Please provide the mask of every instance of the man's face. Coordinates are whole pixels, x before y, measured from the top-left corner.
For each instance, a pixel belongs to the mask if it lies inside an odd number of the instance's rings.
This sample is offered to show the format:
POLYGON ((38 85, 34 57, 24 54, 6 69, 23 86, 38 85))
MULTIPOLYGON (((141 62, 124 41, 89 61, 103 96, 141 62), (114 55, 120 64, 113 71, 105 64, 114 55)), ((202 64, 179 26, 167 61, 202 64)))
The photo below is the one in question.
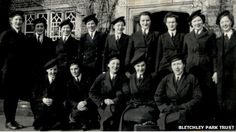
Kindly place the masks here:
POLYGON ((73 77, 78 77, 80 73, 80 69, 78 65, 76 64, 71 64, 70 68, 70 72, 73 77))
POLYGON ((37 23, 35 26, 35 32, 39 35, 40 35, 44 34, 45 28, 44 24, 42 23, 37 23))
POLYGON ((58 71, 57 65, 55 65, 55 66, 46 70, 46 71, 48 74, 48 76, 55 77, 58 71))
POLYGON ((70 35, 72 30, 69 25, 63 25, 61 29, 62 35, 63 36, 69 36, 70 35))
POLYGON ((10 23, 12 26, 12 27, 17 29, 20 30, 23 24, 23 18, 19 15, 17 15, 11 18, 10 19, 10 23))
POLYGON ((97 26, 94 21, 95 20, 90 20, 90 21, 86 23, 86 27, 89 32, 94 32, 96 30, 96 26, 97 26))
POLYGON ((166 20, 166 25, 169 31, 175 31, 177 26, 177 23, 175 18, 173 17, 168 17, 166 20))
POLYGON ((223 16, 220 21, 220 27, 223 32, 227 32, 231 30, 232 28, 232 23, 228 16, 223 16))
POLYGON ((146 63, 143 61, 140 62, 136 64, 135 65, 134 67, 137 74, 139 74, 143 75, 145 73, 146 67, 146 63))
POLYGON ((115 33, 119 34, 123 33, 124 27, 124 23, 121 21, 120 21, 116 23, 113 27, 115 31, 115 33))
POLYGON ((109 71, 112 73, 117 73, 120 67, 120 60, 118 59, 114 59, 110 60, 110 62, 108 64, 109 71))
POLYGON ((171 62, 171 67, 175 75, 181 75, 184 71, 185 66, 182 61, 183 60, 179 60, 171 62))
POLYGON ((194 18, 193 19, 191 22, 192 26, 194 30, 201 30, 203 27, 203 22, 201 18, 201 17, 198 16, 194 18))
POLYGON ((141 15, 140 18, 140 24, 142 29, 149 29, 151 25, 151 18, 147 15, 141 15))

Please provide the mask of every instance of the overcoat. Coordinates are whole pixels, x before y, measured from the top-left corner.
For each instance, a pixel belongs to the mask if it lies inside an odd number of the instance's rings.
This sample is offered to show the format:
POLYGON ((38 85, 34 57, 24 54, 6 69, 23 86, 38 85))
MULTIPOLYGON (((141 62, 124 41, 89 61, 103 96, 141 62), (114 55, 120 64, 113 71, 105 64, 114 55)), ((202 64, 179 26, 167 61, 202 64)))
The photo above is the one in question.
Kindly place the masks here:
POLYGON ((229 40, 228 46, 226 49, 224 42, 224 36, 221 36, 221 37, 217 39, 217 54, 215 66, 215 70, 217 73, 218 80, 217 85, 217 92, 218 100, 220 107, 224 114, 229 113, 227 119, 228 121, 232 120, 236 121, 236 117, 234 115, 236 114, 231 114, 236 112, 236 64, 236 33, 234 30, 233 33, 230 39, 229 40))
POLYGON ((56 43, 56 55, 58 59, 59 67, 67 67, 69 62, 75 59, 80 59, 81 56, 80 53, 81 52, 79 41, 74 38, 71 36, 70 35, 66 42, 63 42, 62 38, 58 39, 55 43, 56 43))
POLYGON ((214 84, 212 80, 213 70, 213 59, 215 55, 214 55, 216 48, 216 38, 214 33, 205 29, 203 29, 203 31, 198 35, 193 31, 187 34, 186 35, 184 39, 184 45, 183 52, 186 56, 186 71, 193 74, 194 76, 198 78, 203 97, 202 102, 202 108, 199 117, 200 120, 212 120, 216 113, 215 112, 217 102, 216 101, 216 89, 214 84))
MULTIPOLYGON (((176 112, 180 113, 179 114, 175 114, 181 117, 177 117, 173 116, 172 118, 177 118, 177 120, 186 122, 186 120, 189 124, 188 118, 193 116, 190 114, 192 113, 195 106, 200 102, 202 95, 197 78, 193 76, 195 75, 184 73, 182 76, 178 84, 176 81, 175 75, 172 73, 164 77, 158 86, 156 90, 154 98, 157 105, 160 111, 160 120, 162 117, 162 115, 166 114, 170 114, 176 112)), ((166 117, 164 121, 164 123, 168 122, 166 117)), ((173 120, 172 119, 168 119, 171 120, 173 120)))
POLYGON ((121 67, 123 71, 124 67, 124 66, 126 54, 127 48, 128 46, 129 36, 123 33, 122 34, 119 40, 116 40, 114 33, 113 35, 109 35, 106 40, 105 45, 104 51, 103 64, 103 71, 106 71, 108 61, 110 56, 113 55, 118 55, 121 63, 121 67))
POLYGON ((156 68, 157 72, 164 70, 169 70, 170 72, 172 71, 170 67, 169 61, 170 57, 178 53, 182 53, 183 49, 183 43, 185 34, 176 32, 176 35, 172 38, 169 33, 170 32, 167 32, 161 35, 160 36, 158 43, 157 53, 156 62, 156 68))
POLYGON ((78 122, 81 123, 88 123, 89 120, 96 120, 98 115, 97 116, 96 106, 89 97, 89 90, 91 86, 92 83, 86 75, 81 73, 82 74, 81 79, 80 81, 76 81, 74 77, 71 77, 67 82, 67 86, 66 91, 67 89, 66 104, 66 108, 71 116, 78 122), (85 111, 78 111, 77 106, 80 101, 86 101, 87 103, 86 107, 89 109, 85 111))
POLYGON ((158 33, 160 32, 153 31, 149 31, 149 32, 145 37, 142 32, 143 31, 137 31, 131 35, 127 49, 126 57, 125 61, 125 65, 128 66, 130 66, 130 63, 133 57, 137 54, 144 53, 147 61, 147 71, 148 73, 152 73, 155 72, 155 65, 157 50, 158 39, 160 34, 158 33))
POLYGON ((122 110, 123 110, 123 94, 122 90, 124 86, 124 77, 118 74, 115 80, 115 82, 112 82, 110 78, 110 74, 108 70, 106 73, 103 73, 98 76, 91 87, 90 91, 89 92, 89 96, 97 106, 98 107, 98 111, 100 115, 100 129, 103 130, 118 130, 118 124, 122 110), (104 102, 105 98, 106 100, 107 98, 111 99, 114 101, 114 105, 107 106, 104 102), (107 124, 107 122, 111 122, 110 121, 114 122, 114 124, 107 124))
POLYGON ((93 71, 92 75, 90 76, 94 76, 94 79, 101 73, 102 69, 102 60, 103 54, 106 38, 106 34, 98 31, 96 31, 96 32, 93 39, 90 37, 89 33, 86 33, 82 35, 80 39, 81 45, 82 63, 84 67, 85 72, 89 72, 89 73, 93 71))
POLYGON ((66 95, 66 89, 65 91, 66 85, 66 83, 64 79, 61 75, 56 75, 56 77, 54 81, 50 84, 49 81, 48 76, 45 76, 39 79, 37 83, 36 82, 32 93, 32 101, 31 103, 32 109, 34 116, 34 120, 33 127, 38 128, 42 127, 47 130, 48 129, 52 129, 53 126, 59 122, 61 125, 67 121, 65 115, 64 103, 66 95), (44 104, 42 100, 44 98, 49 98, 53 99, 53 102, 51 106, 48 106, 44 104))
POLYGON ((133 73, 129 79, 129 85, 128 89, 123 90, 126 96, 127 100, 127 105, 125 109, 122 114, 120 122, 119 130, 133 131, 134 124, 130 123, 127 122, 131 121, 134 122, 138 124, 141 124, 149 121, 156 122, 159 113, 158 108, 157 108, 153 97, 156 89, 154 86, 154 78, 150 75, 148 75, 144 74, 143 78, 138 84, 138 80, 136 76, 136 73, 133 73))

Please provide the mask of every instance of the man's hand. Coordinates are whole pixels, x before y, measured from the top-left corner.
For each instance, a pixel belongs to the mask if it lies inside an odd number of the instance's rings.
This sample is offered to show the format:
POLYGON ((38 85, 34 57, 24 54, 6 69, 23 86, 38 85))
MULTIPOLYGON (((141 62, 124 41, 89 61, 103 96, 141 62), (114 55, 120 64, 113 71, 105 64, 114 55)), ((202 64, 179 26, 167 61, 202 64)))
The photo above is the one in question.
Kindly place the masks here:
POLYGON ((104 102, 107 106, 108 105, 114 104, 114 101, 110 99, 105 99, 104 102))
POLYGON ((53 99, 49 98, 43 98, 42 100, 45 105, 50 106, 52 105, 53 101, 53 99))
POLYGON ((217 72, 214 72, 213 76, 212 77, 213 82, 214 82, 216 85, 218 81, 217 78, 217 72))
POLYGON ((80 101, 77 106, 77 108, 79 111, 83 111, 87 110, 87 106, 86 108, 87 102, 85 101, 80 101))

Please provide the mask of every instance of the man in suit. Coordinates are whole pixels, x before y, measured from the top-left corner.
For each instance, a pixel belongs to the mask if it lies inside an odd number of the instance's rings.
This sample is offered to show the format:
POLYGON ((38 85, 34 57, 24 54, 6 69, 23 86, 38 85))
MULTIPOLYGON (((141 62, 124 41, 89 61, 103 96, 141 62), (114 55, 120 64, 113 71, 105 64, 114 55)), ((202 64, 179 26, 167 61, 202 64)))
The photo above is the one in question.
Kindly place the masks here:
POLYGON ((155 69, 157 74, 158 72, 159 79, 161 79, 167 75, 168 74, 172 72, 171 68, 169 64, 168 59, 172 56, 177 53, 181 53, 183 49, 182 50, 183 46, 184 34, 177 31, 178 20, 178 16, 171 12, 170 12, 166 14, 164 18, 164 23, 165 23, 168 30, 168 31, 160 36, 158 43, 157 53, 156 60, 156 67, 155 69))
POLYGON ((111 24, 113 25, 114 33, 114 34, 108 36, 106 40, 104 51, 103 64, 103 71, 106 71, 107 69, 107 64, 109 56, 114 54, 118 54, 120 56, 121 66, 121 72, 125 71, 124 70, 124 66, 126 54, 129 38, 129 36, 123 33, 124 27, 126 23, 125 24, 124 16, 121 16, 112 21, 111 24))
POLYGON ((65 91, 66 85, 65 78, 64 78, 59 74, 58 69, 58 61, 57 59, 53 59, 49 61, 44 65, 44 68, 47 74, 43 77, 39 78, 35 84, 32 94, 32 99, 33 105, 32 105, 34 112, 34 120, 33 125, 36 131, 37 130, 55 130, 62 129, 64 124, 67 120, 65 113, 63 102, 64 102, 66 94, 66 89, 65 91))
POLYGON ((29 73, 29 72, 31 68, 31 63, 29 58, 30 54, 30 49, 27 41, 25 36, 21 31, 22 26, 24 21, 24 17, 23 12, 19 11, 16 11, 11 13, 9 18, 10 22, 11 28, 3 32, 0 37, 0 67, 2 74, 2 81, 4 89, 4 104, 3 106, 4 112, 6 119, 6 125, 5 123, 6 128, 12 129, 13 130, 18 129, 24 127, 15 121, 15 117, 18 101, 20 97, 24 94, 25 96, 29 91, 29 82, 25 82, 32 76, 29 73))
POLYGON ((55 57, 55 47, 51 39, 45 35, 45 30, 47 29, 47 25, 46 20, 42 18, 38 18, 33 21, 34 30, 35 32, 33 36, 29 37, 29 41, 31 45, 33 48, 33 52, 32 52, 35 59, 34 58, 35 62, 33 63, 35 68, 34 70, 35 76, 36 77, 40 76, 43 74, 44 70, 43 68, 44 64, 54 57, 55 57))
POLYGON ((157 50, 157 45, 159 36, 159 32, 152 31, 150 28, 151 26, 151 13, 149 12, 142 12, 139 17, 139 23, 141 27, 141 30, 136 32, 131 35, 127 50, 125 62, 125 64, 127 67, 131 67, 126 73, 127 76, 129 77, 132 72, 134 71, 130 64, 131 59, 133 58, 135 54, 145 53, 144 54, 147 61, 147 73, 154 73, 155 71, 155 65, 157 50))
POLYGON ((219 14, 217 18, 216 24, 219 25, 222 32, 222 36, 221 37, 217 39, 217 52, 215 60, 214 69, 215 72, 213 76, 213 80, 217 85, 217 94, 220 111, 219 116, 219 120, 218 118, 219 123, 229 125, 235 125, 236 123, 236 71, 236 33, 233 29, 234 23, 234 17, 230 12, 226 10, 219 14))
POLYGON ((70 72, 72 76, 71 77, 67 82, 67 90, 66 105, 66 109, 67 109, 69 113, 68 118, 69 116, 69 122, 71 126, 71 129, 76 129, 82 128, 83 130, 87 130, 93 127, 97 124, 98 124, 98 119, 97 121, 98 114, 96 110, 96 106, 89 97, 88 94, 89 90, 91 86, 91 82, 88 77, 84 74, 83 75, 83 70, 81 64, 77 61, 79 60, 73 60, 69 65, 70 72))
POLYGON ((67 67, 68 67, 68 62, 69 62, 74 59, 80 59, 80 46, 79 41, 74 38, 71 33, 72 33, 73 25, 69 19, 65 19, 67 20, 62 21, 59 26, 60 26, 61 30, 61 35, 62 35, 60 39, 56 40, 56 55, 58 59, 58 66, 59 70, 60 70, 66 74, 66 78, 68 78, 70 75, 69 71, 67 67))
POLYGON ((155 100, 160 112, 158 123, 160 130, 178 130, 178 125, 183 125, 187 123, 192 123, 189 121, 191 121, 189 117, 193 117, 193 115, 191 115, 193 111, 195 106, 200 102, 202 96, 197 79, 194 75, 184 72, 185 66, 184 60, 180 54, 177 54, 170 58, 171 67, 173 71, 173 72, 162 79, 157 88, 154 97, 155 100))
POLYGON ((81 45, 82 61, 82 65, 83 63, 85 73, 90 75, 89 76, 92 78, 93 82, 97 76, 102 72, 102 59, 105 42, 106 36, 104 33, 97 31, 98 19, 94 16, 97 14, 91 14, 93 15, 86 16, 83 20, 84 24, 85 24, 88 31, 88 32, 82 35, 80 39, 81 45))

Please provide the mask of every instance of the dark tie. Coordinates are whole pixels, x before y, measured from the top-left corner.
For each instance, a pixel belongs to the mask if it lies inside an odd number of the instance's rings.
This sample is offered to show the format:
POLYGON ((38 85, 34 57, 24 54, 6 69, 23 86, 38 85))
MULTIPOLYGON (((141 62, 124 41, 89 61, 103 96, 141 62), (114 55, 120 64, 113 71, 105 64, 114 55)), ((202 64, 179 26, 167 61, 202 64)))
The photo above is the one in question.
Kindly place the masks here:
POLYGON ((171 37, 174 42, 174 33, 171 33, 171 37))
POLYGON ((225 34, 224 37, 225 40, 229 40, 229 38, 227 34, 225 34))
POLYGON ((41 44, 40 39, 40 35, 38 35, 37 40, 38 43, 41 44))

